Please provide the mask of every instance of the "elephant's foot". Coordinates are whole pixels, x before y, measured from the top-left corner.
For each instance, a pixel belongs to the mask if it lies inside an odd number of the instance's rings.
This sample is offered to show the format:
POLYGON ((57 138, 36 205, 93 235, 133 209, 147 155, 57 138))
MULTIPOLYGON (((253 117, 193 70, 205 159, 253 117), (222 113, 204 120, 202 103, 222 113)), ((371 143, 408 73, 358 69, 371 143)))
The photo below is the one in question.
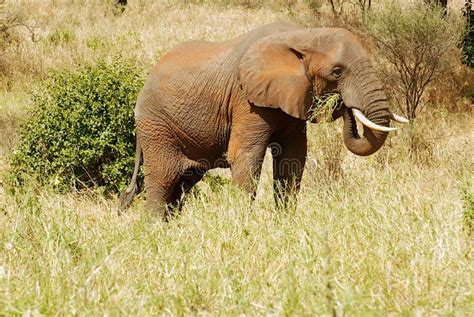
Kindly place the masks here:
POLYGON ((162 200, 150 198, 147 197, 146 206, 145 204, 146 214, 146 219, 152 221, 152 222, 157 221, 167 221, 169 217, 170 211, 169 213, 170 208, 167 203, 162 200))

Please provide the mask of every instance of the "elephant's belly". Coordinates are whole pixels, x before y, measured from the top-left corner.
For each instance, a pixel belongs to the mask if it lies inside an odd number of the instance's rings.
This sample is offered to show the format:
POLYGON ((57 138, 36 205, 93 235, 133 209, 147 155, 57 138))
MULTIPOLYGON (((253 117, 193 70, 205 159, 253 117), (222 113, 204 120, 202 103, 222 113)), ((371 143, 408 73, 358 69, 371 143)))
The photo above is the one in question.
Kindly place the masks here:
POLYGON ((205 146, 190 144, 181 145, 182 153, 189 159, 200 163, 200 165, 204 166, 208 169, 220 167, 221 168, 225 168, 229 166, 225 157, 225 148, 217 145, 209 147, 209 146, 203 147, 205 146))
POLYGON ((220 125, 212 124, 212 122, 195 119, 181 126, 174 125, 173 132, 176 137, 177 144, 185 156, 189 159, 204 165, 208 169, 220 167, 223 168, 229 167, 225 157, 225 153, 227 149, 229 137, 228 138, 229 133, 227 127, 220 125))

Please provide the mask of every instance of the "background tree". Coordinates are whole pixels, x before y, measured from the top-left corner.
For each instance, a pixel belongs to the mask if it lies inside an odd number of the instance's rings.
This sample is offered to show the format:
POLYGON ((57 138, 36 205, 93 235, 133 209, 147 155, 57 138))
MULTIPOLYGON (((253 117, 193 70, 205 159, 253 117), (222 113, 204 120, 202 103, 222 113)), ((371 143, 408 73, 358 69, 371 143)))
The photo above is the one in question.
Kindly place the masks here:
POLYGON ((378 54, 382 61, 384 75, 389 91, 405 116, 412 120, 417 117, 423 95, 437 77, 439 75, 449 68, 449 57, 453 54, 464 33, 464 21, 455 15, 445 16, 443 8, 420 2, 416 2, 407 6, 399 3, 392 3, 377 11, 367 15, 365 22, 369 32, 376 40, 376 44, 378 48, 378 54))

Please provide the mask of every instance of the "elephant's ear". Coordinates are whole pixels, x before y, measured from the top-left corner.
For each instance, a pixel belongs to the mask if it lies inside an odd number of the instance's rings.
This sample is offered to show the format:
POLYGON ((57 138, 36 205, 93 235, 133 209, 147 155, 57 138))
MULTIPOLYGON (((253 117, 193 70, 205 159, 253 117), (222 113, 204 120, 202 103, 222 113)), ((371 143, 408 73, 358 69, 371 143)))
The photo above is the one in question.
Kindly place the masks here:
POLYGON ((311 84, 306 75, 305 67, 302 60, 302 54, 296 50, 281 42, 266 38, 256 42, 250 47, 241 59, 239 70, 239 76, 242 88, 245 95, 249 102, 262 107, 280 108, 288 114, 294 117, 305 120, 311 103, 311 84))

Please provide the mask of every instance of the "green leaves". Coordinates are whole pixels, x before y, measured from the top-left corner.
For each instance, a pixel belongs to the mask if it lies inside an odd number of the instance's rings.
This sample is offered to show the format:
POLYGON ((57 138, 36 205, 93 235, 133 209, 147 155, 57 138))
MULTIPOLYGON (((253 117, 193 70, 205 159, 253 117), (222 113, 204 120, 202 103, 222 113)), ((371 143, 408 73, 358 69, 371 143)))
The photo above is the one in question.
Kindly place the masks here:
POLYGON ((135 144, 133 111, 137 95, 143 84, 142 71, 133 60, 126 60, 118 57, 109 62, 101 60, 94 65, 86 65, 72 71, 56 72, 33 93, 33 105, 28 118, 22 123, 20 131, 21 141, 18 147, 10 156, 13 179, 20 184, 33 177, 42 184, 50 184, 61 189, 97 186, 104 187, 108 191, 116 191, 124 187, 133 167, 135 144))

